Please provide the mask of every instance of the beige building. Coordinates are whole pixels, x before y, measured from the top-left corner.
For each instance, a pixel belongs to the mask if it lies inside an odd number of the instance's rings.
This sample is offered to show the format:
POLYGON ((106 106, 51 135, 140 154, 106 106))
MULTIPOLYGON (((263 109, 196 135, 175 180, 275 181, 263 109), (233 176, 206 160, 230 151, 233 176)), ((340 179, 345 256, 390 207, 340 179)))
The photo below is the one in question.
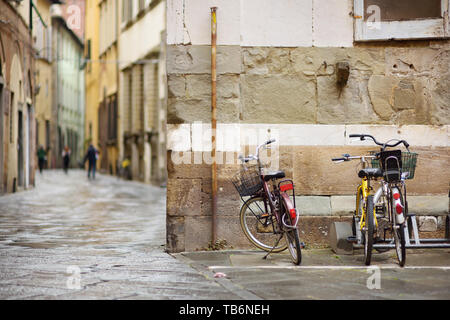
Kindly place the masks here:
POLYGON ((50 129, 52 121, 52 60, 52 42, 51 19, 50 8, 52 4, 60 3, 60 1, 40 0, 34 2, 36 9, 33 13, 33 37, 36 53, 36 71, 35 75, 36 87, 36 147, 42 146, 48 152, 51 146, 50 141, 50 129))
POLYGON ((118 115, 118 59, 117 55, 118 47, 118 25, 119 13, 117 9, 119 2, 115 0, 103 0, 99 1, 88 1, 86 9, 86 29, 85 56, 86 62, 85 66, 86 84, 86 139, 85 149, 91 143, 99 150, 99 160, 97 164, 97 169, 112 174, 117 174, 118 156, 118 139, 117 135, 118 115))
POLYGON ((120 1, 114 0, 98 1, 99 23, 98 50, 99 48, 98 57, 99 72, 97 80, 99 88, 98 115, 98 148, 100 152, 99 163, 100 169, 111 174, 117 174, 118 162, 118 137, 117 133, 118 121, 118 83, 119 79, 118 74, 119 66, 118 61, 118 53, 119 13, 118 6, 120 1))
POLYGON ((165 43, 164 39, 166 26, 166 2, 157 0, 129 1, 120 1, 121 7, 119 46, 119 67, 120 89, 119 108, 120 112, 119 131, 119 159, 131 161, 130 171, 132 179, 148 182, 164 182, 166 177, 165 124, 166 87, 165 82, 165 43))
POLYGON ((14 192, 32 187, 34 183, 35 163, 35 102, 34 98, 35 86, 34 76, 35 68, 35 59, 30 29, 30 7, 28 2, 19 3, 2 0, 0 4, 0 194, 14 192))
POLYGON ((409 210, 419 215, 439 217, 448 214, 448 198, 450 181, 448 134, 450 122, 450 47, 449 0, 420 1, 402 0, 393 1, 363 0, 302 0, 288 1, 266 0, 168 0, 167 15, 168 138, 167 248, 171 251, 191 251, 208 246, 212 232, 211 203, 211 165, 206 160, 210 154, 208 131, 211 121, 211 6, 217 6, 217 119, 223 131, 219 132, 218 149, 219 154, 218 189, 217 238, 225 240, 236 249, 250 247, 240 228, 238 216, 241 202, 229 179, 239 169, 237 155, 254 151, 250 148, 270 137, 277 139, 279 166, 296 184, 296 197, 301 216, 299 224, 301 241, 311 245, 328 243, 327 233, 331 221, 349 220, 355 208, 355 192, 358 181, 355 163, 333 164, 330 159, 345 153, 360 154, 377 148, 368 141, 353 142, 348 135, 354 133, 368 133, 383 141, 396 138, 406 139, 419 156, 415 179, 407 182, 409 210))

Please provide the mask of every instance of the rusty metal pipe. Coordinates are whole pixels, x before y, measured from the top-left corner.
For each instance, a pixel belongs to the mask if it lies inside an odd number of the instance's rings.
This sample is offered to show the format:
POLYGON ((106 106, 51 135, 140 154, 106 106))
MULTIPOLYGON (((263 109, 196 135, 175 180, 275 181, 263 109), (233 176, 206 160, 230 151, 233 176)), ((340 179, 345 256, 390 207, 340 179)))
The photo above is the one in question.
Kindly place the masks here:
POLYGON ((211 118, 212 134, 211 138, 212 146, 211 154, 212 162, 212 245, 214 246, 217 239, 217 175, 216 152, 216 133, 217 125, 216 102, 217 98, 216 93, 217 76, 216 71, 216 52, 217 30, 217 18, 216 13, 217 7, 211 7, 211 118))

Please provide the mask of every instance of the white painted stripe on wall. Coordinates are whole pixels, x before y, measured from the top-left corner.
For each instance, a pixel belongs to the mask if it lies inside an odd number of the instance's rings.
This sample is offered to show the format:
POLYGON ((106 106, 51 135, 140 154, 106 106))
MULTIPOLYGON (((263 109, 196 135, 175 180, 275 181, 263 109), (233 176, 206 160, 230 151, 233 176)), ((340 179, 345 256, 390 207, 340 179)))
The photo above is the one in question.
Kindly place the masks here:
MULTIPOLYGON (((330 125, 308 124, 218 124, 217 135, 217 151, 223 151, 240 152, 242 146, 260 144, 273 137, 279 146, 338 146, 349 145, 374 146, 370 140, 362 141, 348 138, 349 134, 372 134, 379 142, 385 142, 391 139, 404 139, 413 147, 449 147, 449 125, 442 126, 414 125, 401 126, 389 125, 330 125)), ((206 152, 211 150, 211 127, 209 123, 192 123, 194 124, 167 125, 168 150, 177 151, 201 151, 206 152)))
POLYGON ((174 44, 211 45, 211 22, 210 7, 217 6, 217 45, 265 46, 263 47, 309 47, 313 46, 326 47, 353 47, 353 17, 349 15, 353 7, 353 0, 212 0, 167 0, 167 42, 170 46, 174 44))

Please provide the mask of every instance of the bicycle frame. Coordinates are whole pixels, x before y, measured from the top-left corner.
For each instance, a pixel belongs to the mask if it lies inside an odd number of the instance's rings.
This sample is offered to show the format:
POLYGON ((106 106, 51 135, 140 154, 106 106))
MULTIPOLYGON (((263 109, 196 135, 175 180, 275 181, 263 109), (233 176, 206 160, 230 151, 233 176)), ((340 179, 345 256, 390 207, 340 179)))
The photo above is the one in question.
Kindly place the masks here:
POLYGON ((280 192, 279 185, 284 182, 290 181, 293 186, 293 181, 288 179, 281 181, 277 185, 275 180, 272 181, 273 192, 270 191, 269 183, 265 181, 261 163, 260 161, 259 152, 261 148, 275 141, 271 140, 257 147, 256 156, 250 156, 247 158, 241 158, 241 160, 255 160, 257 161, 260 174, 260 178, 262 183, 263 188, 261 192, 248 200, 247 201, 256 197, 262 197, 264 204, 264 210, 268 213, 270 207, 270 212, 272 212, 277 222, 280 227, 283 225, 289 228, 296 227, 299 217, 297 212, 296 216, 296 220, 294 226, 289 226, 284 223, 283 219, 280 215, 283 203, 288 213, 290 209, 295 209, 295 191, 294 194, 294 202, 293 204, 288 195, 284 192, 280 192), (276 202, 278 198, 278 207, 276 202))

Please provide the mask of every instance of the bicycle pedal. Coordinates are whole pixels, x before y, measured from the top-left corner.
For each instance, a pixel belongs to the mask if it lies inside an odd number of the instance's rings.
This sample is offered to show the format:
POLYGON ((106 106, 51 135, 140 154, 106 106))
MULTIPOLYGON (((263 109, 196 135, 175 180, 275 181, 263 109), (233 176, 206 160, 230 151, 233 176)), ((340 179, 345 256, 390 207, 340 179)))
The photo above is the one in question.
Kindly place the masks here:
POLYGON ((300 242, 300 248, 303 249, 305 248, 306 244, 304 242, 300 242))
POLYGON ((348 238, 347 236, 347 241, 353 243, 357 243, 357 241, 358 241, 356 236, 349 236, 348 238))
POLYGON ((266 218, 269 217, 269 213, 263 213, 263 215, 262 213, 260 217, 262 218, 266 218))

